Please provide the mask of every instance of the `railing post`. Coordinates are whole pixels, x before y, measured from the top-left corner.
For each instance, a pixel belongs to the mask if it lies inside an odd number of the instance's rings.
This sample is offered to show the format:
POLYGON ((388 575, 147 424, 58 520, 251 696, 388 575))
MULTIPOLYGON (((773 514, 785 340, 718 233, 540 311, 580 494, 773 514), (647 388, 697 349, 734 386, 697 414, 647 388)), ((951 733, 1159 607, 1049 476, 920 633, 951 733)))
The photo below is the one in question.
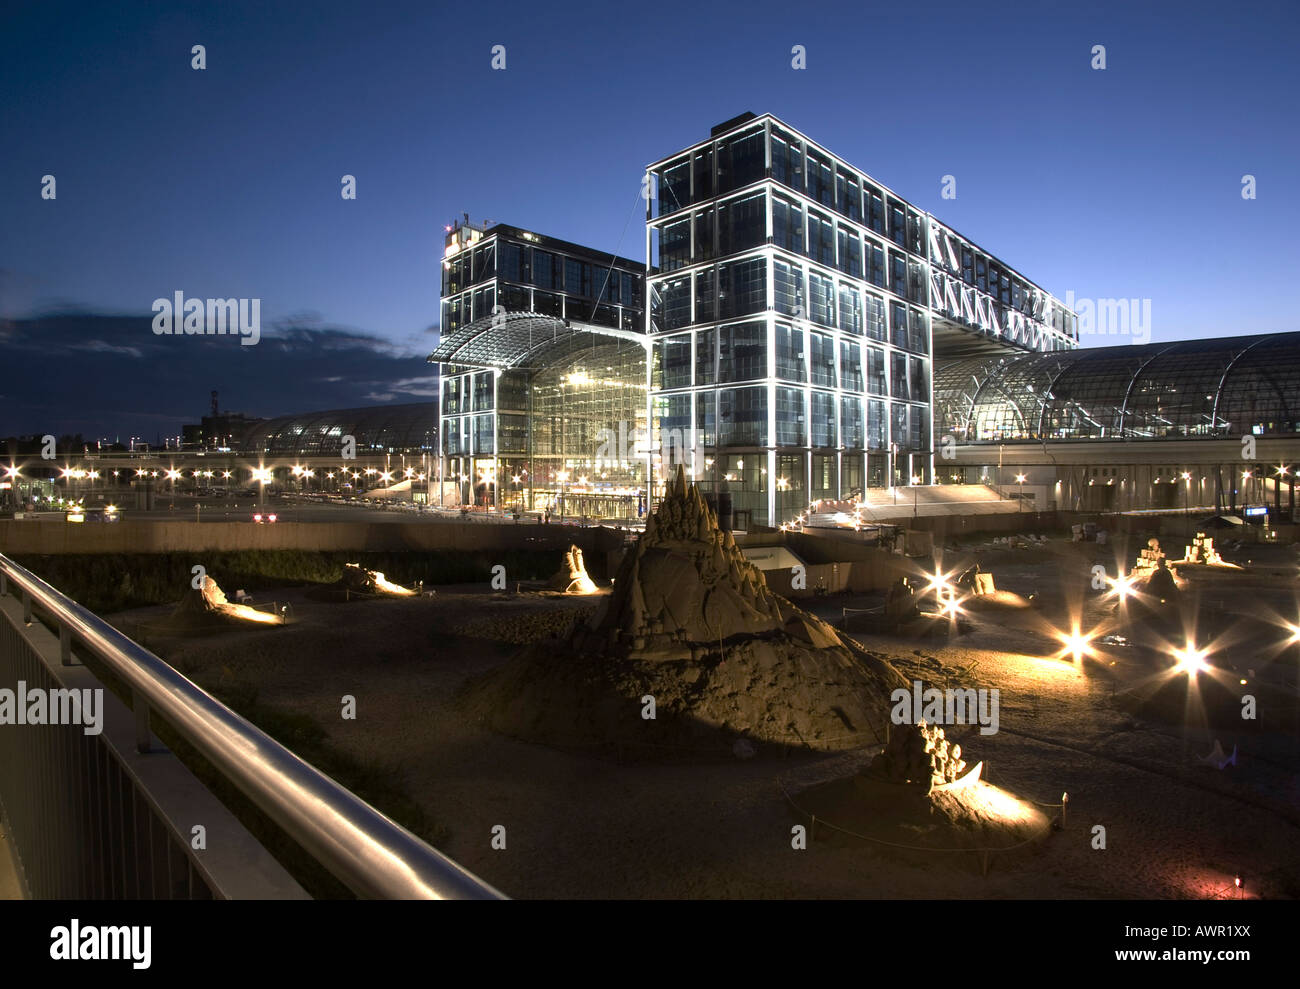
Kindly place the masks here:
POLYGON ((132 702, 136 731, 136 748, 139 753, 146 753, 150 751, 151 745, 149 707, 145 698, 139 690, 132 690, 132 702))

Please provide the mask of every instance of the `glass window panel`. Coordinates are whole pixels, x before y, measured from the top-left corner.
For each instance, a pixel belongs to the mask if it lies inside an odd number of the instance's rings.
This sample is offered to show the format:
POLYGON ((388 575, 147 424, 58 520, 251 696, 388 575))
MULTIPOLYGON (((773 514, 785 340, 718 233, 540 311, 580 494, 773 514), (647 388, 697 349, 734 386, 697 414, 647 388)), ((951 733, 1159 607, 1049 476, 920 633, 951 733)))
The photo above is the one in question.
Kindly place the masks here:
POLYGON ((827 327, 835 326, 834 299, 834 284, 832 279, 810 272, 808 276, 809 286, 809 312, 808 317, 811 321, 827 327))
POLYGON ((810 431, 811 445, 817 447, 833 447, 837 445, 837 420, 835 395, 814 390, 811 394, 810 431))
POLYGON ((766 308, 766 258, 760 257, 743 261, 726 263, 719 267, 719 318, 727 318, 759 312, 766 308))
POLYGON ((800 142, 791 135, 787 135, 773 127, 772 138, 772 175, 775 180, 787 186, 802 191, 805 187, 803 157, 800 142))
POLYGON ((844 390, 858 392, 864 391, 864 379, 861 358, 861 346, 854 342, 844 341, 840 343, 841 386, 844 390))
POLYGON ((766 323, 757 321, 721 327, 720 333, 719 370, 721 382, 735 382, 762 379, 767 377, 766 323))
POLYGON ((696 312, 695 319, 696 323, 713 321, 716 317, 715 269, 708 268, 695 273, 695 294, 696 312))
POLYGON ((864 310, 865 328, 867 336, 875 340, 884 341, 887 337, 885 300, 868 292, 864 298, 864 310))
POLYGON ((856 335, 861 335, 863 331, 863 316, 861 300, 861 294, 855 286, 840 283, 838 290, 838 311, 839 327, 846 332, 856 335))
POLYGON ((776 446, 805 446, 807 441, 805 409, 805 392, 801 389, 782 387, 775 387, 776 403, 775 415, 777 436, 776 446))
POLYGON ((679 277, 657 283, 658 305, 659 312, 655 328, 659 330, 673 330, 689 325, 691 318, 691 280, 687 277, 679 277))
POLYGON ((667 223, 663 226, 660 241, 660 266, 663 271, 671 271, 690 263, 691 237, 691 224, 689 218, 684 218, 667 223))
POLYGON ((868 449, 875 450, 885 450, 888 446, 888 416, 886 403, 882 400, 868 400, 868 422, 867 427, 868 449))
POLYGON ((875 347, 869 347, 867 351, 867 389, 871 394, 883 396, 887 394, 887 381, 885 363, 885 350, 875 347))
POLYGON ((891 353, 891 397, 899 399, 906 399, 910 397, 907 372, 908 358, 906 354, 895 351, 891 353))
POLYGON ((654 359, 652 371, 652 383, 655 387, 667 390, 671 389, 689 387, 691 383, 692 346, 690 334, 682 334, 654 342, 654 359))
POLYGON ((864 448, 865 436, 862 399, 855 396, 843 396, 841 400, 841 425, 842 443, 845 448, 860 449, 864 448))
POLYGON ((690 204, 690 179, 691 175, 690 162, 687 158, 664 167, 659 174, 658 187, 659 216, 665 215, 690 204))
POLYGON ((696 332, 696 385, 706 385, 715 383, 715 363, 716 359, 715 350, 716 330, 711 329, 696 332))
POLYGON ((827 335, 815 332, 810 334, 810 362, 811 380, 813 384, 829 387, 836 387, 835 359, 835 347, 833 339, 827 335))
POLYGON ((726 139, 718 144, 718 192, 726 192, 741 188, 763 178, 765 169, 764 128, 758 128, 726 139))
POLYGON ((776 376, 784 380, 802 382, 807 381, 807 374, 804 345, 804 332, 802 328, 778 324, 775 329, 776 347, 776 376))
POLYGON ((773 266, 774 274, 774 306, 776 311, 786 315, 802 317, 806 315, 804 305, 802 280, 803 274, 801 266, 792 265, 780 260, 774 260, 773 266))
POLYGON ((724 256, 740 252, 763 244, 766 240, 766 198, 764 193, 760 192, 723 203, 718 208, 719 255, 724 256))
POLYGON ((695 213, 695 246, 694 261, 709 260, 715 256, 714 241, 715 229, 715 212, 714 207, 710 206, 695 213))
POLYGON ((766 446, 767 418, 767 388, 763 386, 754 387, 722 389, 718 394, 718 446, 766 446))
POLYGON ((777 197, 773 199, 773 239, 775 245, 798 254, 806 254, 804 216, 802 207, 797 203, 777 197))

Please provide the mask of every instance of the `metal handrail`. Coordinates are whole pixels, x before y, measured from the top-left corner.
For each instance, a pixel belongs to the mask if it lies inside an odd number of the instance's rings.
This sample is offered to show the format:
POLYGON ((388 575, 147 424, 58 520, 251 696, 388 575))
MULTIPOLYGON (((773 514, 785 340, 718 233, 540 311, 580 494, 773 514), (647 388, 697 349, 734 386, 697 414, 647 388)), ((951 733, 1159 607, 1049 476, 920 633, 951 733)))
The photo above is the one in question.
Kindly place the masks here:
POLYGON ((147 704, 260 809, 359 897, 399 899, 447 898, 466 899, 505 899, 502 894, 291 752, 134 641, 15 562, 0 553, 0 576, 23 591, 25 614, 36 604, 132 689, 139 720, 141 703, 147 704))

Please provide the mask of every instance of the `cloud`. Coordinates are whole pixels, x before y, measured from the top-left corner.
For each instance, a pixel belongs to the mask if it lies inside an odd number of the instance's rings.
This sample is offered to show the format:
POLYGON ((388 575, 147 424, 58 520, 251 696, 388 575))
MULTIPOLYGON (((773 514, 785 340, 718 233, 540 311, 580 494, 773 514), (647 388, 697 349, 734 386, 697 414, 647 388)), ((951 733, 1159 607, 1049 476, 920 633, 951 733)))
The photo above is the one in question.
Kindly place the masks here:
POLYGON ((78 345, 70 345, 70 349, 77 350, 83 350, 92 352, 121 354, 137 358, 143 357, 143 353, 138 347, 110 344, 100 340, 93 340, 84 344, 78 345))
POLYGON ((263 417, 380 403, 427 400, 437 395, 437 377, 420 353, 358 329, 328 325, 312 314, 297 315, 264 327, 260 344, 243 347, 236 336, 156 336, 152 331, 152 317, 61 312, 0 323, 0 364, 6 368, 6 394, 0 401, 0 436, 48 432, 60 435, 79 432, 87 437, 176 435, 179 423, 196 422, 209 411, 211 391, 218 391, 221 410, 263 417))

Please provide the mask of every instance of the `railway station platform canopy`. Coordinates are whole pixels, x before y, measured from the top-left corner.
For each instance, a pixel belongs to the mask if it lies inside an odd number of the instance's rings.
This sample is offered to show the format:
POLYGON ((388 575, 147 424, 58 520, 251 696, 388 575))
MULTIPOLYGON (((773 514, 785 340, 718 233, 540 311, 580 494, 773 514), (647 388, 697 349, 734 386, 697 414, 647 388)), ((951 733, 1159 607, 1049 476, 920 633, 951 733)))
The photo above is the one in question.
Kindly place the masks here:
POLYGON ((953 434, 958 443, 1001 442, 1019 440, 1138 439, 1216 437, 1297 433, 1300 428, 1300 333, 1281 333, 1152 344, 1102 347, 1044 353, 987 355, 963 359, 936 367, 933 384, 935 435, 953 434))
POLYGON ((508 312, 482 318, 460 328, 440 344, 428 358, 429 362, 458 367, 490 368, 508 370, 536 371, 565 364, 567 357, 614 339, 633 341, 645 345, 647 339, 643 333, 581 322, 533 312, 508 312))

